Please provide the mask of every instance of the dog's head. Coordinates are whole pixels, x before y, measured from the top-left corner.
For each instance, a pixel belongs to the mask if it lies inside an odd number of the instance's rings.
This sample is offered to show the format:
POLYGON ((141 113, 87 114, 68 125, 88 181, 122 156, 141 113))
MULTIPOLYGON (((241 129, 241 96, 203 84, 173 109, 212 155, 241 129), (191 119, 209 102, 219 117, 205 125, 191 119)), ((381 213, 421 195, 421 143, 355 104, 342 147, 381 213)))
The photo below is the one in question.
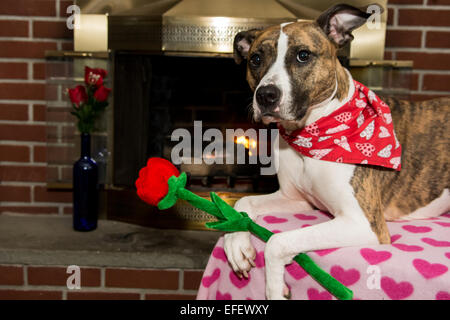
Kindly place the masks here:
POLYGON ((253 103, 254 120, 258 121, 262 120, 266 124, 273 122, 299 122, 304 118, 309 108, 322 102, 334 94, 336 87, 337 50, 353 39, 351 32, 365 23, 371 15, 352 6, 341 4, 333 7, 321 14, 317 20, 288 23, 270 27, 263 30, 251 30, 238 33, 234 40, 234 59, 238 64, 247 59, 247 81, 254 92, 253 103))

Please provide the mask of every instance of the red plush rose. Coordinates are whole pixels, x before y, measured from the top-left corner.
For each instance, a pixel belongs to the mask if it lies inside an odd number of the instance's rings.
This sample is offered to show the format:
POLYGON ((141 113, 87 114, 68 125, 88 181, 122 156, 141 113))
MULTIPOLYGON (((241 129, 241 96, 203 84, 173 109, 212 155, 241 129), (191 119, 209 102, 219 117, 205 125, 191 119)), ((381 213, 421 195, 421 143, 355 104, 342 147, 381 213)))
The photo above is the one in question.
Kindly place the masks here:
POLYGON ((84 86, 80 85, 79 85, 72 89, 68 89, 68 92, 71 102, 77 106, 78 108, 80 104, 87 101, 87 94, 84 86))
POLYGON ((112 89, 107 88, 102 85, 96 91, 95 90, 94 97, 97 101, 102 102, 106 101, 111 90, 112 89))
POLYGON ((106 76, 107 75, 107 71, 103 69, 99 68, 91 68, 87 66, 85 66, 85 83, 88 85, 92 85, 98 87, 102 86, 103 84, 103 80, 106 76))
POLYGON ((147 166, 141 169, 139 173, 139 177, 136 181, 137 195, 144 201, 156 207, 160 201, 168 194, 168 179, 173 176, 179 177, 180 173, 176 167, 170 162, 161 158, 150 158, 147 163, 147 166))

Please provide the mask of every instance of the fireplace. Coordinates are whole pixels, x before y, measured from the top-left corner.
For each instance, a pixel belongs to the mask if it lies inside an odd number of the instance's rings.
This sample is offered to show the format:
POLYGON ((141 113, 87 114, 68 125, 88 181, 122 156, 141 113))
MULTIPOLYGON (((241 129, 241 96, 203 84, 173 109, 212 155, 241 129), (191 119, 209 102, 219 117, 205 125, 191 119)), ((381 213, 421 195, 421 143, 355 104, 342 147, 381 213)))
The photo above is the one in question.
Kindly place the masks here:
MULTIPOLYGON (((141 217, 140 212, 133 219, 134 211, 123 210, 124 206, 134 205, 141 206, 140 200, 134 195, 134 184, 139 172, 149 157, 161 157, 174 161, 173 153, 181 143, 179 133, 181 129, 187 136, 182 152, 174 152, 181 157, 177 167, 188 174, 188 189, 206 196, 212 190, 219 192, 231 202, 248 193, 267 193, 275 191, 278 186, 276 175, 261 175, 261 167, 267 167, 270 163, 261 164, 257 153, 263 152, 269 160, 272 140, 271 131, 259 124, 253 123, 249 109, 252 99, 252 94, 245 80, 245 65, 237 66, 230 57, 180 54, 175 55, 138 53, 122 51, 114 53, 114 142, 112 182, 116 190, 108 191, 108 217, 128 221, 141 217), (208 130, 215 130, 223 140, 217 141, 204 139, 208 130), (211 142, 217 142, 220 147, 209 153, 205 153, 211 142), (237 158, 240 153, 244 155, 244 163, 238 164, 237 158), (196 155, 195 143, 199 144, 200 155, 196 155), (263 130, 269 134, 258 135, 263 130), (227 130, 234 132, 227 135, 227 130), (233 161, 226 161, 231 156, 233 161)), ((156 213, 156 209, 146 208, 145 219, 159 226, 167 225, 165 220, 170 219, 177 225, 176 217, 193 227, 208 219, 208 215, 203 215, 185 204, 181 205, 163 215, 156 213)))
MULTIPOLYGON (((209 216, 182 202, 163 214, 137 198, 134 186, 139 171, 150 157, 162 157, 174 161, 173 154, 178 154, 184 160, 177 164, 180 170, 187 172, 189 189, 207 198, 210 191, 217 191, 230 205, 245 194, 270 193, 278 188, 276 175, 262 175, 260 170, 270 165, 270 161, 261 161, 263 155, 269 160, 274 135, 271 129, 252 122, 249 107, 252 101, 252 94, 245 80, 245 65, 235 65, 232 55, 232 43, 236 32, 301 19, 315 19, 320 12, 339 1, 311 0, 137 0, 124 1, 102 0, 76 0, 75 4, 80 6, 79 27, 74 30, 75 51, 63 54, 86 57, 101 54, 109 68, 110 84, 113 88, 112 109, 104 120, 106 131, 99 136, 104 140, 102 154, 110 155, 105 163, 104 194, 104 216, 111 219, 158 227, 202 228, 209 216), (222 149, 206 152, 211 142, 207 133, 212 131, 221 134, 222 149), (181 144, 180 130, 190 136, 189 145, 182 150, 189 152, 174 152, 181 144), (243 153, 246 160, 239 164, 234 157, 243 153), (233 135, 227 135, 227 130, 235 130, 233 135), (265 137, 261 129, 269 129, 265 137)), ((362 82, 381 95, 385 93, 408 98, 411 61, 384 61, 384 41, 387 15, 386 11, 381 16, 379 29, 370 29, 365 26, 353 32, 356 40, 339 52, 340 60, 350 71, 355 79, 362 82)), ((61 182, 65 167, 70 167, 70 160, 53 167, 61 182)), ((347 3, 361 7, 370 4, 371 0, 351 0, 347 3)), ((64 88, 57 80, 52 82, 62 92, 64 88)), ((67 143, 62 136, 53 143, 67 143)), ((77 61, 75 65, 79 70, 84 61, 77 61)), ((65 186, 72 183, 66 174, 65 186)), ((65 132, 63 126, 55 132, 65 132)), ((58 103, 63 101, 58 93, 58 103)), ((68 158, 74 156, 68 151, 68 158)))

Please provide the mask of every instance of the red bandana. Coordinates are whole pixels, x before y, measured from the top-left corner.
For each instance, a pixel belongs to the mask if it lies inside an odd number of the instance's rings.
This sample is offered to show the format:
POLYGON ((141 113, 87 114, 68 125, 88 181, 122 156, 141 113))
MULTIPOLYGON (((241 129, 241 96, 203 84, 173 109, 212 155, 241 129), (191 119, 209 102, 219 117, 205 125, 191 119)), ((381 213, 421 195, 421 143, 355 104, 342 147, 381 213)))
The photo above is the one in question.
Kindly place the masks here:
POLYGON ((289 134, 279 125, 280 134, 292 147, 303 155, 317 159, 334 162, 376 165, 395 169, 401 171, 401 147, 395 135, 389 107, 370 90, 359 82, 355 81, 355 92, 351 100, 330 115, 322 118, 302 129, 296 130, 289 134))

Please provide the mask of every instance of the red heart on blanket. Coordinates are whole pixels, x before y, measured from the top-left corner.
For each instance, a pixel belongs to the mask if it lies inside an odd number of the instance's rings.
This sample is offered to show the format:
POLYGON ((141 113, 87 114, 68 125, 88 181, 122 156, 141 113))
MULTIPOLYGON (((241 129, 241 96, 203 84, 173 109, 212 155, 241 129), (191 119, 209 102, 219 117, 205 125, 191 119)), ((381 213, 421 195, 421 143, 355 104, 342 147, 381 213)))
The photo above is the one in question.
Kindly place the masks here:
POLYGON ((381 282, 381 287, 386 294, 393 300, 400 300, 406 298, 412 294, 414 289, 411 283, 404 281, 406 282, 401 282, 397 283, 394 279, 387 277, 382 277, 381 282))
POLYGON ((216 300, 232 300, 232 298, 231 294, 227 293, 223 294, 219 291, 217 291, 216 296, 216 300))
POLYGON ((444 227, 450 227, 450 222, 434 222, 434 223, 444 227))
POLYGON ((409 225, 405 225, 401 227, 407 231, 413 233, 426 233, 432 231, 432 228, 424 226, 417 226, 409 225))
POLYGON ((435 247, 450 247, 450 242, 448 241, 441 241, 430 238, 422 238, 421 240, 426 243, 435 247))
POLYGON ((240 289, 246 286, 247 286, 251 279, 251 276, 249 272, 248 277, 249 278, 243 278, 245 277, 240 278, 233 272, 235 271, 230 271, 229 276, 230 279, 234 286, 240 289))
POLYGON ((265 221, 270 224, 283 223, 288 221, 288 220, 284 218, 280 218, 273 216, 266 216, 262 219, 265 221))
POLYGON ((306 271, 296 263, 294 262, 286 266, 286 270, 294 279, 299 280, 303 278, 307 275, 306 271))
POLYGON ((449 260, 450 258, 450 252, 446 252, 448 253, 445 253, 445 255, 449 260))
POLYGON ((360 254, 369 264, 374 265, 390 259, 392 255, 390 252, 386 251, 377 251, 369 248, 365 248, 360 250, 360 254))
POLYGON ((225 262, 227 262, 227 257, 225 252, 223 248, 221 247, 215 247, 212 253, 212 256, 216 258, 225 262))
POLYGON ((413 265, 416 269, 424 278, 429 279, 437 277, 447 272, 448 271, 448 267, 442 264, 437 263, 433 264, 428 262, 428 261, 420 259, 414 259, 413 261, 413 265))
POLYGON ((350 269, 346 270, 340 266, 335 265, 331 268, 330 273, 331 275, 339 281, 346 286, 349 286, 357 282, 360 278, 360 274, 358 270, 354 269, 350 269))
POLYGON ((211 276, 204 276, 202 280, 202 285, 207 288, 209 288, 220 276, 221 271, 220 270, 219 268, 216 268, 213 272, 211 276))
POLYGON ((331 294, 330 293, 326 291, 320 292, 317 289, 311 288, 307 290, 307 293, 309 300, 331 300, 332 298, 331 294))
POLYGON ((265 265, 264 251, 260 251, 262 252, 257 253, 255 258, 254 261, 256 267, 259 268, 264 267, 265 265))
POLYGON ((441 291, 436 294, 436 300, 450 300, 450 294, 449 292, 441 291))
POLYGON ((401 239, 401 235, 397 234, 393 235, 391 237, 391 243, 393 243, 399 239, 400 237, 401 239))
POLYGON ((317 219, 317 216, 312 215, 300 214, 294 214, 294 217, 298 218, 296 219, 305 220, 313 220, 317 219))
POLYGON ((313 251, 315 253, 319 255, 320 256, 324 256, 329 254, 339 249, 340 248, 333 248, 329 249, 325 249, 313 251))
POLYGON ((408 252, 415 252, 422 251, 423 249, 422 247, 414 245, 398 244, 392 244, 392 246, 393 246, 400 250, 408 252))

